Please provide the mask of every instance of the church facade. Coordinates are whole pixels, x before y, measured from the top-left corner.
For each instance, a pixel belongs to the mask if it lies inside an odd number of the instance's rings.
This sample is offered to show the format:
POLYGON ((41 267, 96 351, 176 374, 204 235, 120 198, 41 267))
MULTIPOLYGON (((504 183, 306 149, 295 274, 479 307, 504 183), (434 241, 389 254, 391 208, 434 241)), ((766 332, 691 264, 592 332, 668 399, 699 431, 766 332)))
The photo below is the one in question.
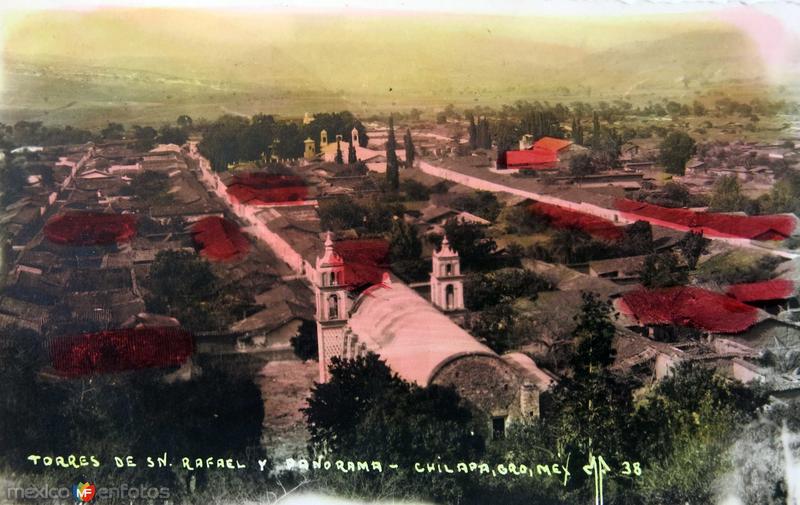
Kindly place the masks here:
POLYGON ((425 387, 433 384, 452 387, 467 401, 490 419, 493 432, 500 437, 509 420, 539 416, 539 394, 551 386, 554 378, 537 367, 529 357, 520 353, 512 353, 501 356, 481 343, 451 319, 464 312, 464 278, 461 273, 459 257, 445 238, 440 249, 433 253, 429 301, 404 283, 385 272, 382 281, 358 293, 352 293, 344 281, 345 262, 335 251, 332 236, 327 234, 323 255, 317 259, 314 283, 318 337, 320 382, 328 381, 328 367, 334 356, 353 359, 371 352, 380 356, 394 372, 407 381, 425 387))

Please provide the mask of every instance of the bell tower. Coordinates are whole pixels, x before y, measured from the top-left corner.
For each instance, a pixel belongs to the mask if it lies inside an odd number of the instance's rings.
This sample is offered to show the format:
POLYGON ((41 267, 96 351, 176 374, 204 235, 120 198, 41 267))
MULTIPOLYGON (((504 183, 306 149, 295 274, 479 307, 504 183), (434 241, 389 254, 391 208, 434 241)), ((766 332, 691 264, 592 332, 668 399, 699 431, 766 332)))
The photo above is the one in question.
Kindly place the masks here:
POLYGON ((346 328, 350 302, 344 278, 345 265, 343 259, 334 249, 332 235, 329 231, 326 236, 324 254, 316 260, 316 270, 314 282, 318 343, 320 382, 328 381, 328 367, 333 356, 341 356, 344 352, 345 328, 346 328))
POLYGON ((321 149, 327 146, 328 144, 328 137, 327 130, 323 129, 320 132, 320 147, 321 149))
POLYGON ((315 143, 309 136, 304 142, 304 158, 307 160, 312 160, 316 156, 315 143))
POLYGON ((431 289, 431 303, 444 312, 455 312, 464 310, 463 277, 460 271, 460 259, 458 253, 452 249, 446 236, 442 240, 441 248, 433 253, 432 260, 432 269, 430 281, 431 289))
POLYGON ((354 127, 351 132, 351 136, 352 144, 355 145, 359 145, 359 134, 358 129, 354 127))

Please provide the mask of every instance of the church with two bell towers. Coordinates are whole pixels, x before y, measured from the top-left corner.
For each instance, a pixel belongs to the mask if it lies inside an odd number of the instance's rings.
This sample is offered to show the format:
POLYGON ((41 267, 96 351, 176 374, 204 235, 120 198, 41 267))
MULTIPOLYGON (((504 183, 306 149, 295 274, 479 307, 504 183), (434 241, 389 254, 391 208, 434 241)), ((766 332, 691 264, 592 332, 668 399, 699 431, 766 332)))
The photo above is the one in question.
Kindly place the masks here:
MULTIPOLYGON (((353 358, 368 350, 365 344, 356 345, 357 340, 347 326, 350 313, 359 298, 353 299, 345 278, 345 261, 335 250, 332 235, 329 231, 325 238, 323 255, 317 258, 315 271, 316 275, 314 285, 320 370, 320 381, 327 381, 327 369, 333 356, 353 358)), ((443 313, 456 316, 465 310, 463 285, 464 277, 461 273, 459 256, 450 245, 448 240, 445 236, 440 248, 433 253, 430 280, 430 303, 443 313)), ((386 271, 382 284, 402 282, 398 280, 392 280, 390 274, 386 271)))
POLYGON ((529 357, 521 353, 510 353, 500 356, 456 323, 465 313, 464 282, 459 255, 445 237, 432 256, 429 298, 423 296, 386 270, 381 281, 358 292, 348 283, 346 262, 337 251, 331 232, 326 235, 323 254, 317 258, 313 278, 315 296, 320 382, 327 382, 332 358, 353 359, 372 353, 377 354, 393 372, 406 381, 425 387, 433 384, 452 387, 467 401, 489 416, 494 430, 504 427, 507 419, 539 416, 539 393, 551 386, 553 378, 537 367, 529 357))

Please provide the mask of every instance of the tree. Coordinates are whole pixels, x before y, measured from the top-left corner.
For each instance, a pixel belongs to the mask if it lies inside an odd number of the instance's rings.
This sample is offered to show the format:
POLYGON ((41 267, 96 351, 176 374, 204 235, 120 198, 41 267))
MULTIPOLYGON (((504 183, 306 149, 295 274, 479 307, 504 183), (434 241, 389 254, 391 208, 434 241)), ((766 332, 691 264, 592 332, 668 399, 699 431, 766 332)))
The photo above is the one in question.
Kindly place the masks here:
POLYGON ((224 329, 236 320, 241 319, 252 305, 251 300, 242 295, 242 290, 235 286, 224 286, 211 270, 209 263, 190 252, 182 251, 161 251, 157 255, 151 267, 147 282, 149 293, 144 299, 148 311, 177 318, 184 327, 192 331, 210 331, 224 329))
POLYGON ((674 253, 670 252, 650 254, 646 257, 641 272, 641 281, 642 285, 648 288, 662 288, 682 285, 686 284, 688 278, 685 270, 679 265, 678 260, 674 253))
POLYGON ((800 216, 800 175, 794 172, 790 172, 782 177, 775 183, 770 191, 765 210, 771 213, 794 213, 800 216))
POLYGON ((341 143, 338 139, 337 142, 337 147, 335 156, 335 160, 334 160, 336 164, 342 164, 344 163, 343 158, 343 154, 341 148, 341 143))
MULTIPOLYGON (((457 502, 469 483, 466 476, 420 474, 414 471, 414 463, 421 461, 473 461, 480 457, 484 449, 484 429, 454 390, 433 385, 423 388, 408 383, 397 376, 374 353, 354 359, 331 358, 329 382, 314 385, 306 408, 302 409, 316 454, 323 450, 341 459, 392 462, 398 464, 389 485, 384 474, 365 472, 359 475, 358 495, 371 500, 385 494, 387 485, 393 487, 392 495, 457 502)), ((352 490, 352 477, 345 482, 335 478, 326 481, 326 488, 352 490)))
POLYGON ((703 237, 702 231, 698 233, 689 230, 684 235, 677 245, 690 270, 694 270, 696 267, 700 257, 709 250, 707 248, 709 241, 703 237))
POLYGON ((422 245, 415 228, 403 219, 396 217, 393 221, 390 236, 390 254, 392 261, 413 260, 419 259, 422 252, 422 245))
POLYGON ((625 228, 624 234, 621 246, 624 250, 632 255, 636 255, 649 254, 653 252, 654 246, 652 228, 649 222, 643 220, 639 220, 625 228))
POLYGON ((572 334, 572 338, 575 343, 575 350, 570 361, 575 376, 580 378, 600 373, 613 363, 616 353, 612 345, 615 334, 615 328, 612 318, 612 307, 610 302, 600 299, 595 293, 583 292, 581 311, 575 317, 577 325, 572 334))
POLYGON ((181 115, 176 119, 176 123, 179 128, 184 130, 191 129, 193 125, 193 121, 191 117, 187 115, 181 115))
POLYGON ((423 183, 413 179, 404 179, 401 184, 401 189, 407 200, 418 201, 427 201, 429 198, 431 193, 431 189, 423 183))
MULTIPOLYGON (((636 440, 647 440, 647 444, 639 444, 637 459, 651 462, 640 484, 640 495, 647 503, 714 503, 714 487, 708 485, 724 474, 735 469, 728 458, 720 458, 719 454, 726 454, 747 423, 753 418, 757 408, 764 403, 765 398, 737 382, 721 377, 714 370, 694 361, 686 361, 677 365, 672 372, 645 396, 638 405, 633 421, 636 440)), ((769 503, 756 498, 746 503, 769 503)), ((767 492, 775 492, 774 487, 767 492)), ((746 456, 752 458, 753 452, 746 456)))
POLYGON ((553 285, 549 280, 530 270, 518 268, 509 268, 486 273, 473 273, 467 276, 464 287, 466 304, 470 310, 480 310, 523 297, 531 300, 535 300, 539 292, 553 289, 553 285))
POLYGON ((173 144, 181 146, 188 140, 187 128, 181 128, 168 125, 164 125, 159 129, 157 141, 162 144, 173 144))
POLYGON ((396 152, 397 147, 396 143, 393 120, 393 118, 390 114, 389 121, 389 131, 386 146, 386 159, 387 157, 386 171, 387 181, 390 187, 393 191, 397 191, 399 188, 399 165, 396 152))
POLYGON ((219 172, 226 171, 229 164, 242 159, 242 152, 240 148, 240 142, 249 126, 249 122, 246 118, 230 115, 223 115, 207 128, 198 147, 200 153, 210 161, 213 170, 219 172))
POLYGON ((505 353, 515 348, 522 343, 517 333, 513 332, 518 314, 507 298, 505 303, 501 303, 485 309, 472 321, 471 333, 480 338, 486 345, 499 354, 505 353))
POLYGON ((148 150, 152 149, 155 143, 158 133, 155 129, 149 126, 142 127, 134 124, 133 128, 135 141, 136 139, 135 147, 140 150, 148 150))
POLYGON ((405 164, 407 168, 412 168, 414 165, 415 153, 415 149, 412 138, 410 130, 408 128, 404 137, 404 143, 405 153, 406 157, 405 164))
POLYGON ((660 162, 664 165, 667 172, 676 175, 684 175, 686 164, 696 150, 696 144, 693 138, 684 132, 678 131, 673 131, 668 134, 659 146, 660 152, 660 162))
POLYGON ((363 226, 367 211, 363 206, 346 196, 339 196, 329 199, 320 200, 318 211, 322 228, 326 230, 338 231, 363 226))
POLYGON ((495 221, 502 210, 502 205, 499 201, 494 193, 490 191, 483 191, 479 190, 474 193, 460 196, 454 199, 451 204, 454 208, 472 213, 490 221, 495 221))
POLYGON ((290 343, 296 356, 304 361, 314 359, 316 360, 318 356, 318 349, 317 326, 315 322, 303 319, 298 329, 298 333, 290 338, 290 343))
POLYGON ((709 205, 710 210, 721 212, 731 212, 742 211, 748 199, 742 194, 740 182, 735 175, 724 175, 716 179, 709 205))
POLYGON ((348 164, 354 164, 358 163, 357 152, 355 147, 352 143, 352 139, 348 143, 348 164))
POLYGON ((560 263, 568 264, 573 263, 576 259, 578 250, 580 245, 591 239, 586 233, 574 228, 558 229, 554 234, 551 240, 551 252, 560 263))
POLYGON ((595 169, 593 163, 592 156, 586 153, 578 153, 571 158, 569 163, 571 176, 581 178, 594 173, 595 169))
POLYGON ((369 409, 377 405, 382 397, 392 391, 404 388, 404 382, 376 355, 371 353, 354 359, 344 359, 334 355, 329 366, 329 381, 315 384, 308 399, 308 405, 302 411, 307 423, 312 443, 332 451, 345 450, 352 439, 354 431, 369 409))
POLYGON ((581 123, 579 119, 575 116, 573 116, 572 121, 572 125, 571 129, 573 142, 577 145, 584 145, 583 128, 581 123))
POLYGON ((489 120, 484 117, 480 123, 480 128, 478 133, 479 145, 482 149, 491 149, 492 145, 492 139, 491 137, 489 120))
POLYGON ((27 183, 28 174, 24 167, 23 163, 16 159, 10 161, 7 159, 0 163, 0 200, 4 206, 14 202, 21 198, 24 193, 24 189, 27 183))
POLYGON ((100 134, 103 140, 117 140, 122 139, 125 131, 123 125, 118 123, 109 122, 106 127, 101 130, 100 134))
MULTIPOLYGON (((487 236, 482 226, 472 223, 452 218, 445 223, 444 229, 450 243, 454 250, 459 253, 462 264, 466 269, 474 269, 478 270, 488 268, 491 264, 492 256, 497 248, 496 242, 487 236)), ((434 237, 436 248, 441 244, 441 237, 434 237)))
POLYGON ((598 129, 597 138, 593 137, 592 144, 592 156, 594 164, 596 170, 600 169, 609 170, 617 167, 623 142, 616 129, 603 127, 598 129))
POLYGON ((474 116, 470 114, 470 123, 468 129, 469 140, 468 144, 470 149, 473 150, 477 149, 478 145, 478 132, 477 127, 474 116))

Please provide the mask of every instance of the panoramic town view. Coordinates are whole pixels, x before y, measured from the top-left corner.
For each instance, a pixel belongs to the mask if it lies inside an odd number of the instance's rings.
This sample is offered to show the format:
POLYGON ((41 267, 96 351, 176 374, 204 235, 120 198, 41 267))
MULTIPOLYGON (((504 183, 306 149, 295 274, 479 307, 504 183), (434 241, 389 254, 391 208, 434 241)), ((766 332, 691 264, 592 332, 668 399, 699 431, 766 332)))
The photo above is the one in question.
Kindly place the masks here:
POLYGON ((739 6, 713 11, 651 12, 632 6, 588 14, 566 1, 562 18, 482 8, 435 12, 424 12, 359 9, 194 10, 112 9, 9 11, 3 26, 0 138, 0 503, 297 504, 335 503, 725 505, 800 503, 800 41, 781 11, 739 6))

